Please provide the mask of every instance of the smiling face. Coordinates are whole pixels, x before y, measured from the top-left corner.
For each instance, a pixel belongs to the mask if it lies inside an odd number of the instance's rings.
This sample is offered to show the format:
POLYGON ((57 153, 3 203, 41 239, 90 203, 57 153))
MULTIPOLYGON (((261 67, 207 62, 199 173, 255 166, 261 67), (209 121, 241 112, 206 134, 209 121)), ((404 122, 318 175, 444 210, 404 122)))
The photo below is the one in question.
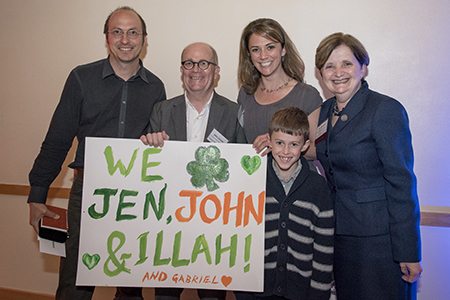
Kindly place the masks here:
POLYGON ((283 56, 286 54, 286 50, 282 47, 281 43, 270 40, 259 35, 255 33, 251 35, 248 44, 248 48, 251 58, 253 64, 259 72, 260 72, 261 76, 268 77, 279 72, 283 72, 281 61, 283 56))
MULTIPOLYGON (((110 52, 110 60, 113 67, 122 64, 128 65, 129 64, 137 64, 139 60, 139 56, 146 40, 145 35, 140 35, 135 39, 131 39, 125 34, 120 38, 114 37, 111 33, 107 33, 107 42, 110 52)), ((125 33, 132 29, 142 34, 142 25, 140 19, 134 12, 127 10, 119 10, 114 12, 109 21, 108 27, 108 31, 112 31, 116 29, 120 29, 125 33)))
MULTIPOLYGON (((182 79, 189 99, 189 94, 196 93, 205 93, 212 92, 214 88, 214 81, 218 76, 220 68, 212 63, 205 71, 199 68, 198 64, 195 64, 191 70, 186 70, 183 66, 179 67, 182 74, 182 79)), ((213 52, 209 45, 202 43, 194 43, 185 48, 182 54, 182 61, 191 60, 194 62, 198 62, 204 60, 211 62, 214 62, 213 52)))
POLYGON ((272 154, 279 170, 281 176, 288 179, 297 167, 299 158, 300 158, 302 152, 307 150, 309 143, 309 138, 305 143, 303 135, 293 135, 285 133, 281 131, 272 132, 270 137, 272 149, 272 154))
POLYGON ((334 49, 326 62, 320 71, 324 82, 327 87, 336 97, 339 102, 345 102, 351 99, 351 98, 359 89, 361 85, 361 80, 366 75, 367 69, 366 65, 361 66, 361 65, 358 61, 349 47, 345 45, 340 45, 334 49))

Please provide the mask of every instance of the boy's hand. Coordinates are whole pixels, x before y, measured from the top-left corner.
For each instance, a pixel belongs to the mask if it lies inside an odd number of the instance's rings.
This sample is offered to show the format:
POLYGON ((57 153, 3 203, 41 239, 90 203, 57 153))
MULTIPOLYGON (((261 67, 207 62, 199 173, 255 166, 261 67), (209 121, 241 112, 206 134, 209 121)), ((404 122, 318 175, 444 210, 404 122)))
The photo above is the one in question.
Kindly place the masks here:
POLYGON ((272 150, 270 140, 269 134, 267 133, 268 134, 264 134, 257 137, 253 143, 253 148, 257 151, 255 152, 260 153, 262 150, 261 156, 264 156, 268 154, 272 150))
POLYGON ((164 146, 164 142, 165 140, 169 140, 170 138, 166 133, 165 131, 161 131, 163 132, 153 133, 149 133, 146 135, 142 135, 140 138, 140 139, 145 145, 149 146, 158 147, 162 147, 164 146))

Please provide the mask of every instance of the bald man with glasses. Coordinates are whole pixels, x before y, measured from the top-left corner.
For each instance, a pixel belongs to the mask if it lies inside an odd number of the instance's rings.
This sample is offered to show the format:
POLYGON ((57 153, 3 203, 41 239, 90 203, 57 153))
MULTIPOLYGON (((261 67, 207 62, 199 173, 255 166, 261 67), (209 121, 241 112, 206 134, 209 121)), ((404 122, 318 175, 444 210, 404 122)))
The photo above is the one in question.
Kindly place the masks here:
POLYGON ((203 43, 195 43, 186 47, 182 53, 180 70, 182 75, 183 86, 185 90, 184 94, 162 102, 154 106, 150 121, 151 129, 149 133, 141 138, 144 144, 161 148, 166 140, 230 143, 246 143, 245 135, 237 117, 239 108, 238 104, 216 93, 214 89, 215 83, 220 71, 216 52, 210 45, 203 43))
MULTIPOLYGON (((151 131, 146 135, 141 136, 142 142, 146 145, 158 147, 162 147, 165 140, 225 143, 246 143, 245 134, 238 120, 238 104, 216 93, 214 89, 215 83, 220 71, 217 54, 215 50, 209 45, 204 43, 195 43, 186 47, 182 52, 180 69, 185 93, 181 95, 159 103, 155 105, 150 119, 151 131)), ((179 288, 155 288, 155 300, 178 300, 183 290, 179 288)), ((226 296, 226 291, 199 289, 197 293, 201 300, 224 300, 226 296)))

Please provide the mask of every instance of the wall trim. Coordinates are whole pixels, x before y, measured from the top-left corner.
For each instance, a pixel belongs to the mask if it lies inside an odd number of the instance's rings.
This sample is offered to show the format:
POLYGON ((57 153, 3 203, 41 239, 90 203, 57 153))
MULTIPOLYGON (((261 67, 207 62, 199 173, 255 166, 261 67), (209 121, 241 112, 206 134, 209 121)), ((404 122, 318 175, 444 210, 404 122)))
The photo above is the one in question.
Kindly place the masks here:
MULTIPOLYGON (((450 227, 450 207, 430 206, 421 206, 421 226, 450 227)), ((30 186, 26 185, 4 184, 0 184, 0 194, 12 195, 21 196, 28 196, 30 186)), ((50 187, 48 195, 48 198, 55 198, 68 199, 70 194, 70 188, 58 187, 50 187)))
MULTIPOLYGON (((26 185, 4 184, 0 184, 0 194, 12 195, 21 196, 28 196, 30 188, 30 186, 26 185)), ((50 187, 48 194, 48 198, 55 198, 68 199, 70 194, 70 188, 56 187, 50 187)))
POLYGON ((28 291, 19 290, 1 287, 0 290, 0 298, 3 299, 22 299, 43 300, 49 300, 54 299, 54 295, 39 293, 28 291))
POLYGON ((440 206, 421 206, 421 225, 428 226, 446 227, 450 227, 450 207, 440 206))

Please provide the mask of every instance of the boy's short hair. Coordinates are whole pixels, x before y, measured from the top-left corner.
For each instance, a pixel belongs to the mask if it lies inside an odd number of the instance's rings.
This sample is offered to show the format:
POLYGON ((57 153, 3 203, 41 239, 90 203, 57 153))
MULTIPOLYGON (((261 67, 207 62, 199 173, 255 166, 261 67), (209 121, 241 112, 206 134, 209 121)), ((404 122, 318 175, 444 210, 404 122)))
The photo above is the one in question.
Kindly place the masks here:
POLYGON ((288 107, 280 110, 275 113, 272 118, 270 122, 269 129, 269 134, 271 137, 273 132, 278 132, 280 131, 284 133, 296 136, 303 136, 305 143, 309 138, 309 126, 308 117, 306 113, 300 109, 295 107, 288 107))

